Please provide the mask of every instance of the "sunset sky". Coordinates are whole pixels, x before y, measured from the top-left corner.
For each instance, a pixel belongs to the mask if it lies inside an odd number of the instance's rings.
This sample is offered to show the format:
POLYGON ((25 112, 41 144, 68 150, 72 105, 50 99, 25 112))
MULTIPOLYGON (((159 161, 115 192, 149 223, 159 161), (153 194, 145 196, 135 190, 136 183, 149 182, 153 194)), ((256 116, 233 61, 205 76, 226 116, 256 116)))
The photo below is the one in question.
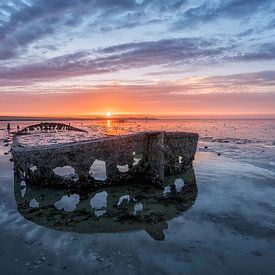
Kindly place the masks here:
POLYGON ((226 0, 222 1, 162 0, 26 0, 2 0, 0 4, 0 115, 51 116, 84 116, 109 113, 114 114, 188 117, 275 117, 275 0, 226 0))

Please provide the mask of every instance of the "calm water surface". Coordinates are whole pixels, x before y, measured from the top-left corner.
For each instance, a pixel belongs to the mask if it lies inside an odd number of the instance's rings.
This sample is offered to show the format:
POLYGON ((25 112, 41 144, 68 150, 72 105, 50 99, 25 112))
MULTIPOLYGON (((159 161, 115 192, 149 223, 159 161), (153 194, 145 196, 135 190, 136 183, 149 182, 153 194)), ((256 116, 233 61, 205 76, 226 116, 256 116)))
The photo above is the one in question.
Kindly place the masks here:
MULTIPOLYGON (((1 274, 80 274, 105 273, 124 274, 274 274, 275 264, 275 120, 169 120, 115 122, 111 121, 72 121, 71 125, 87 129, 89 134, 67 133, 50 133, 42 135, 38 133, 25 137, 20 141, 27 146, 44 143, 67 142, 147 130, 194 131, 201 135, 193 169, 182 175, 166 178, 167 189, 159 190, 146 186, 137 186, 131 185, 118 188, 102 188, 93 192, 85 193, 73 190, 55 190, 28 186, 14 178, 13 165, 9 152, 11 141, 6 130, 6 123, 0 122, 0 239, 1 243, 0 254, 1 274), (173 185, 175 190, 168 190, 173 185), (168 202, 171 195, 171 203, 168 202)), ((22 128, 32 122, 12 122, 13 131, 18 124, 22 128)))

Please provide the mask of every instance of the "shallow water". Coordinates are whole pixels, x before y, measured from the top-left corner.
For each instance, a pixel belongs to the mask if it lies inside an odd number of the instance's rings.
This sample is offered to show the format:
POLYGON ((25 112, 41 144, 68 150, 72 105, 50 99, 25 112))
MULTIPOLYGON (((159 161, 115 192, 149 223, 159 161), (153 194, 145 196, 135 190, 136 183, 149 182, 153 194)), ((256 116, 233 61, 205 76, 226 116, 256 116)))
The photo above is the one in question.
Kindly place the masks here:
MULTIPOLYGON (((96 131, 105 135, 123 133, 141 130, 166 129, 200 132, 201 138, 193 169, 186 174, 167 178, 167 186, 175 186, 172 195, 172 204, 168 203, 166 191, 170 191, 150 189, 148 186, 138 187, 131 185, 118 188, 103 188, 90 193, 82 193, 74 190, 56 190, 27 186, 22 182, 13 179, 13 163, 8 160, 12 157, 8 154, 10 144, 4 123, 0 124, 1 131, 0 158, 0 252, 1 274, 89 274, 93 273, 138 274, 273 274, 275 266, 275 167, 274 141, 275 121, 251 121, 134 121, 122 123, 95 121, 72 122, 73 125, 96 131), (185 193, 188 182, 193 189, 185 193), (175 203, 174 196, 182 198, 175 203)), ((20 128, 31 123, 20 123, 20 128)), ((18 123, 12 123, 13 128, 18 123)))

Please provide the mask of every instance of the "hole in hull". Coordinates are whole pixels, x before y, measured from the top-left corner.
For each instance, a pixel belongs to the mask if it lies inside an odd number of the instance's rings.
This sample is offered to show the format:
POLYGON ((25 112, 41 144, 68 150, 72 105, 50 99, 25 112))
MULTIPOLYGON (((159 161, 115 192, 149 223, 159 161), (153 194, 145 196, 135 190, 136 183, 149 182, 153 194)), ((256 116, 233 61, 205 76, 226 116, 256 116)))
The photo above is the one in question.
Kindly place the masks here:
POLYGON ((124 173, 129 171, 129 167, 127 163, 126 165, 117 165, 117 167, 119 171, 119 172, 124 173))
POLYGON ((92 165, 89 172, 92 177, 96 180, 101 181, 105 181, 107 178, 106 168, 106 164, 105 161, 99 160, 96 159, 92 165))
POLYGON ((35 166, 32 166, 31 165, 30 170, 33 174, 37 169, 37 166, 33 165, 35 166))
POLYGON ((176 191, 177 192, 181 192, 184 186, 184 183, 183 179, 180 178, 175 180, 174 184, 176 191))
POLYGON ((134 207, 134 215, 136 215, 140 212, 142 212, 143 208, 143 204, 140 202, 139 202, 135 204, 134 207))
POLYGON ((32 208, 38 208, 39 207, 39 203, 36 199, 32 199, 29 203, 29 206, 32 208))
POLYGON ((74 194, 67 196, 69 195, 62 196, 61 200, 58 201, 54 204, 57 209, 67 211, 74 211, 76 209, 76 205, 78 204, 80 200, 80 196, 78 194, 74 194))
POLYGON ((134 166, 138 165, 141 160, 141 158, 139 158, 135 157, 134 159, 133 166, 134 166))
POLYGON ((124 195, 120 197, 118 202, 117 205, 118 206, 119 206, 125 202, 125 203, 129 204, 130 200, 130 196, 128 195, 124 195))
POLYGON ((53 170, 56 175, 63 177, 69 177, 75 175, 75 169, 73 167, 69 166, 64 166, 62 167, 57 167, 54 169, 53 170))
POLYGON ((107 201, 108 193, 105 191, 98 193, 92 198, 91 197, 90 203, 91 207, 96 210, 102 210, 102 208, 106 208, 107 206, 107 201))

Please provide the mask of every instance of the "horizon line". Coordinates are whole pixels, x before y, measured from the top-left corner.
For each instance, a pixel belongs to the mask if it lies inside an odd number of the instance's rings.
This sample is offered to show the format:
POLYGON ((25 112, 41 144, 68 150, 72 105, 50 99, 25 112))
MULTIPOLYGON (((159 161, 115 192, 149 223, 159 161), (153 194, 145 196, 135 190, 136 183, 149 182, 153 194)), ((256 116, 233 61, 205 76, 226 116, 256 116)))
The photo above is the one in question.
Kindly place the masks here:
POLYGON ((192 114, 188 115, 162 114, 151 115, 145 114, 114 114, 110 116, 100 114, 88 115, 0 115, 0 121, 25 120, 96 120, 101 119, 105 120, 120 119, 142 119, 146 120, 146 119, 150 120, 159 119, 253 119, 275 119, 275 114, 269 114, 198 114, 196 115, 192 114))

